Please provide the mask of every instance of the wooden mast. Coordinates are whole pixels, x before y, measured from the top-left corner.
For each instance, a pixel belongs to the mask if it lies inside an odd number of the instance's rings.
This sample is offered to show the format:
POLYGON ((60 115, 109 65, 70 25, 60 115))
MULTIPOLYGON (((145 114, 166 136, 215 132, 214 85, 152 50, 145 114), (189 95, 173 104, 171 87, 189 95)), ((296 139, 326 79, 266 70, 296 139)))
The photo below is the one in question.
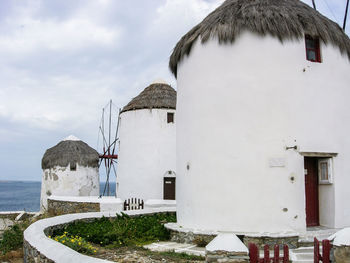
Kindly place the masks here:
POLYGON ((347 0, 346 8, 345 11, 345 15, 343 25, 343 29, 345 32, 346 24, 347 17, 349 5, 349 0, 347 0))
POLYGON ((312 0, 313 7, 316 11, 316 7, 315 0, 312 0))

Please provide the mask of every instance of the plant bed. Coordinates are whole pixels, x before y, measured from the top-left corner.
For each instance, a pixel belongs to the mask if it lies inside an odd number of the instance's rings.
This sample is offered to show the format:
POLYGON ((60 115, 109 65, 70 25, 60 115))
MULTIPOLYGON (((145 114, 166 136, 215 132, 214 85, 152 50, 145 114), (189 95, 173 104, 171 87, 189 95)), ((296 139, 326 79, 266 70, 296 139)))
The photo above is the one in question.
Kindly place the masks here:
POLYGON ((154 242, 160 240, 169 240, 169 231, 164 227, 164 223, 177 221, 174 213, 158 213, 160 214, 142 215, 131 217, 125 214, 119 215, 115 218, 108 218, 104 217, 88 222, 77 221, 67 225, 60 229, 54 230, 52 234, 53 237, 60 236, 65 233, 69 236, 78 236, 91 243, 102 246, 117 247, 136 245, 142 245, 154 242))
POLYGON ((175 213, 157 213, 157 214, 130 216, 125 214, 119 215, 115 218, 110 218, 104 217, 87 221, 77 221, 63 226, 59 229, 53 230, 51 238, 81 253, 108 260, 119 262, 203 262, 205 258, 170 252, 152 252, 141 247, 144 245, 159 241, 169 240, 170 236, 170 232, 164 227, 165 223, 177 221, 175 213))

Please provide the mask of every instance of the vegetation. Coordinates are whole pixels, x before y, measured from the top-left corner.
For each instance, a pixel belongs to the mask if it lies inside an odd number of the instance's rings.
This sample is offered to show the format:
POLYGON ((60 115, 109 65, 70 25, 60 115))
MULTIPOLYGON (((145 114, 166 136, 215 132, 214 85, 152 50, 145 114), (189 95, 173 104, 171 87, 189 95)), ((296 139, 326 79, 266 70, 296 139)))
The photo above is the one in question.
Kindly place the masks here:
POLYGON ((105 218, 96 219, 91 222, 75 222, 66 226, 64 229, 54 231, 53 237, 62 236, 66 231, 66 235, 73 237, 78 236, 89 242, 91 242, 100 246, 116 247, 129 246, 138 246, 160 240, 169 240, 169 231, 164 227, 164 223, 171 222, 176 222, 176 216, 172 213, 162 213, 164 214, 142 215, 135 217, 131 217, 125 214, 119 215, 115 219, 105 218))
MULTIPOLYGON (((23 233, 26 228, 31 224, 38 220, 45 218, 49 217, 48 216, 47 214, 43 214, 35 218, 29 218, 23 221, 20 221, 8 229, 4 231, 2 235, 2 240, 0 237, 0 256, 3 255, 7 254, 11 251, 14 252, 7 256, 11 257, 10 258, 22 252, 18 252, 18 250, 22 250, 23 244, 23 233)), ((5 259, 8 257, 0 257, 0 259, 5 259)))
MULTIPOLYGON (((66 233, 65 231, 62 235, 51 238, 77 251, 78 252, 88 254, 93 254, 97 252, 97 248, 93 247, 91 244, 81 237, 77 236, 78 235, 74 236, 68 235, 67 231, 66 233)), ((49 236, 50 238, 52 237, 50 236, 49 236)))
POLYGON ((2 238, 2 240, 0 240, 0 253, 3 255, 10 251, 20 249, 23 245, 23 232, 28 225, 27 223, 23 223, 19 224, 16 224, 4 231, 2 238))

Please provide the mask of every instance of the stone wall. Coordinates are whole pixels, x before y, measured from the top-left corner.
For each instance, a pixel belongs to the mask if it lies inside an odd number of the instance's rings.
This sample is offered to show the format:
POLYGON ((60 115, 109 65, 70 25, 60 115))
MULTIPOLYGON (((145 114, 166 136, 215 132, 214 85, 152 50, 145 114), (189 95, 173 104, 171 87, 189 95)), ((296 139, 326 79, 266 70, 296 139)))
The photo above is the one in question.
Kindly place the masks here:
POLYGON ((76 213, 95 212, 99 212, 100 210, 100 203, 80 202, 54 200, 48 199, 48 212, 50 216, 54 216, 66 214, 76 213))
POLYGON ((33 247, 25 240, 24 239, 23 245, 24 259, 24 263, 53 263, 55 262, 47 258, 39 252, 33 247))
POLYGON ((334 256, 335 262, 340 263, 350 263, 350 246, 334 246, 334 256))
POLYGON ((246 235, 243 239, 244 244, 248 247, 249 243, 253 243, 257 245, 259 249, 263 249, 264 245, 269 245, 270 249, 273 249, 276 243, 280 246, 280 249, 283 249, 283 245, 286 244, 288 245, 289 249, 293 249, 298 247, 298 236, 284 236, 279 237, 263 236, 250 236, 246 235))
POLYGON ((207 250, 206 255, 206 262, 211 263, 217 262, 234 263, 248 263, 249 261, 249 256, 246 254, 248 253, 237 252, 239 253, 232 252, 220 251, 212 252, 208 252, 207 250))
POLYGON ((204 247, 214 239, 216 235, 213 235, 197 234, 190 231, 186 232, 182 232, 171 230, 170 231, 170 239, 172 242, 185 243, 192 243, 197 245, 201 247, 204 247))

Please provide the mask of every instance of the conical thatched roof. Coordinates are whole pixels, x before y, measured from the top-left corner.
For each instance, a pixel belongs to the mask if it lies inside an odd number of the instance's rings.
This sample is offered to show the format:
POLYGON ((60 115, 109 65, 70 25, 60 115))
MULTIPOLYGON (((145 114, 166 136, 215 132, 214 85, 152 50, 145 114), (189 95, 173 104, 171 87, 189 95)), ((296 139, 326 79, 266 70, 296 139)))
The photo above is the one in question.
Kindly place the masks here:
POLYGON ((150 109, 154 108, 171 109, 176 109, 176 91, 169 85, 165 83, 153 83, 142 91, 138 96, 134 98, 123 108, 121 112, 142 109, 150 109))
POLYGON ((321 14, 306 4, 298 0, 226 0, 223 4, 211 13, 199 24, 182 37, 175 47, 170 59, 169 66, 175 77, 177 73, 177 65, 185 55, 189 55, 194 42, 200 37, 202 43, 204 43, 213 37, 216 37, 220 43, 234 42, 242 31, 247 30, 262 35, 270 34, 282 41, 286 39, 301 39, 306 34, 319 37, 325 44, 330 43, 338 47, 342 53, 346 53, 350 60, 350 42, 349 38, 338 25, 321 14))
POLYGON ((74 166, 78 164, 85 167, 98 167, 99 156, 98 152, 82 141, 77 139, 71 139, 74 137, 70 136, 53 147, 47 150, 46 151, 42 159, 42 169, 49 169, 55 167, 55 166, 66 167, 70 164, 74 166))

